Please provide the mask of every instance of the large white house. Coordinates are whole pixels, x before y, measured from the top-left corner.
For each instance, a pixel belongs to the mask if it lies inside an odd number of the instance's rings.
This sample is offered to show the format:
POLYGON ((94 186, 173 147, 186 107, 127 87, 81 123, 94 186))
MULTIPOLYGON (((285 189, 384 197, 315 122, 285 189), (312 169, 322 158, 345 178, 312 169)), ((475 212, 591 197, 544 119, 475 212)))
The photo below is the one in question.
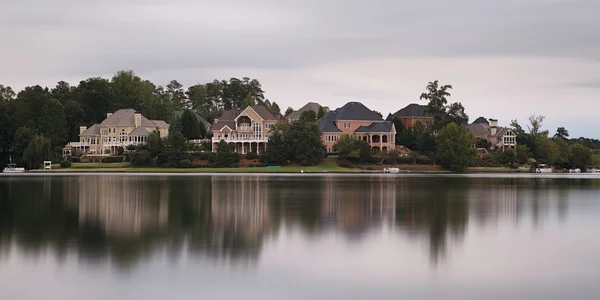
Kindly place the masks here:
POLYGON ((122 109, 112 113, 107 113, 107 118, 99 124, 94 124, 90 127, 82 126, 80 128, 79 141, 67 144, 63 150, 63 154, 66 156, 70 155, 75 149, 88 154, 101 155, 110 155, 115 153, 120 148, 145 143, 150 133, 154 131, 158 132, 161 137, 168 137, 168 132, 169 124, 161 120, 150 120, 145 117, 133 109, 122 109))

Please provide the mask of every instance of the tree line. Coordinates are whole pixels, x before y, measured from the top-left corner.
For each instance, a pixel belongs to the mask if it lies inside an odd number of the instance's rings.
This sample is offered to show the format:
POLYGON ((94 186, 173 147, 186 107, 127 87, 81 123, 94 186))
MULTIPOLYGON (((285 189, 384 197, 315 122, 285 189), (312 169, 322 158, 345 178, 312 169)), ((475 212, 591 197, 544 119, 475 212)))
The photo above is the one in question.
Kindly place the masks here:
MULTIPOLYGON (((49 147, 51 151, 43 156, 59 157, 62 148, 67 142, 78 140, 79 126, 89 126, 105 119, 107 112, 113 112, 119 109, 132 108, 140 112, 149 119, 162 120, 169 122, 182 122, 185 128, 190 128, 190 113, 177 115, 176 112, 189 110, 210 123, 224 111, 231 109, 242 109, 249 105, 263 105, 274 114, 281 114, 278 104, 265 98, 263 88, 258 80, 245 77, 241 79, 218 80, 189 86, 186 90, 176 79, 163 86, 157 85, 136 75, 133 71, 119 71, 110 79, 95 77, 82 80, 75 86, 60 80, 55 87, 29 86, 20 91, 16 92, 9 86, 0 85, 0 163, 5 164, 10 154, 16 162, 23 162, 27 148, 32 141, 36 141, 36 145, 31 145, 30 152, 39 152, 49 147)), ((205 137, 206 131, 193 124, 194 129, 185 132, 186 137, 191 136, 205 137)))

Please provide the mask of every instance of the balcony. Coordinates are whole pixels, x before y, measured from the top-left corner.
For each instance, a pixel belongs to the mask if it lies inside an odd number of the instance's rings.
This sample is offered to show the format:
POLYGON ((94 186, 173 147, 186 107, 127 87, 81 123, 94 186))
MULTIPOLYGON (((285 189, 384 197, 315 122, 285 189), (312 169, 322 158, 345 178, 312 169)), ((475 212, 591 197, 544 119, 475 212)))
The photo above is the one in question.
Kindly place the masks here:
POLYGON ((222 138, 217 137, 213 137, 212 140, 213 143, 217 143, 223 140, 229 143, 244 142, 266 142, 268 141, 268 137, 256 137, 252 136, 250 137, 225 137, 227 138, 221 137, 222 138))
POLYGON ((70 142, 71 147, 89 147, 91 144, 88 142, 70 142))

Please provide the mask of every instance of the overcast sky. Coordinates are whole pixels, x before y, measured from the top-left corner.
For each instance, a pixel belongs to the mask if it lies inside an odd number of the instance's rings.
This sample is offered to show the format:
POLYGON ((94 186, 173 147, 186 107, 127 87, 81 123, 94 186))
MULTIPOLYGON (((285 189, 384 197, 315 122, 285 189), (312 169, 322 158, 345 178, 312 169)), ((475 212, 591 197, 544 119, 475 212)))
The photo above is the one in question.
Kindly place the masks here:
POLYGON ((418 1, 388 0, 225 0, 216 1, 194 0, 2 0, 0 4, 0 83, 11 86, 16 90, 35 84, 54 86, 57 81, 65 80, 76 86, 80 80, 94 76, 111 77, 117 70, 130 69, 159 86, 174 78, 186 86, 218 79, 246 76, 260 80, 269 99, 278 103, 283 111, 288 105, 296 109, 310 101, 336 108, 349 101, 358 101, 386 115, 414 102, 422 102, 418 98, 428 82, 436 79, 454 86, 451 101, 462 102, 472 120, 480 116, 499 119, 501 126, 516 118, 523 124, 531 113, 546 115, 545 129, 555 132, 557 126, 565 126, 572 135, 600 138, 600 17, 600 0, 424 0, 418 1))

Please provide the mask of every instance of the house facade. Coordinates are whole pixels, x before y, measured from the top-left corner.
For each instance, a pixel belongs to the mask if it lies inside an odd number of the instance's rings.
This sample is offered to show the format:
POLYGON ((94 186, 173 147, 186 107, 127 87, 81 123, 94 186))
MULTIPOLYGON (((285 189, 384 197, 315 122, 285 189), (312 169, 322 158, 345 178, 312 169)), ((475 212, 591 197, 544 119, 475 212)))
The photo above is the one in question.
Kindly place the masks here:
POLYGON ((399 110, 395 113, 388 116, 386 121, 391 121, 395 118, 401 119, 404 126, 407 129, 412 126, 419 122, 426 126, 433 122, 433 117, 428 114, 426 105, 421 105, 413 103, 399 110))
POLYGON ((265 151, 271 126, 283 120, 279 116, 275 116, 263 106, 257 105, 248 107, 243 110, 231 110, 227 111, 219 118, 214 120, 212 127, 212 151, 216 153, 218 143, 223 140, 232 146, 235 152, 244 154, 249 152, 253 152, 260 154, 265 151))
POLYGON ((333 153, 333 147, 341 135, 348 134, 361 139, 368 143, 371 147, 374 153, 387 152, 395 148, 395 138, 396 130, 393 123, 383 120, 381 116, 368 108, 361 103, 357 102, 350 102, 345 105, 333 111, 326 113, 322 118, 317 121, 322 134, 322 139, 328 153, 333 153))
POLYGON ((478 139, 484 139, 491 143, 492 146, 503 151, 516 149, 517 141, 517 136, 510 128, 502 127, 498 127, 498 119, 489 119, 489 122, 483 118, 478 118, 477 120, 467 126, 471 133, 478 139))
POLYGON ((318 116, 319 109, 323 109, 324 113, 328 113, 330 111, 329 107, 324 107, 317 103, 313 102, 309 102, 301 108, 296 111, 294 111, 285 117, 286 121, 289 123, 291 123, 300 119, 301 114, 306 111, 314 111, 318 116))
POLYGON ((63 150, 64 156, 69 156, 75 150, 83 152, 89 155, 110 155, 116 153, 119 148, 145 143, 151 132, 155 131, 159 133, 161 137, 168 137, 168 132, 169 124, 161 120, 150 120, 133 109, 122 109, 112 113, 107 113, 106 119, 99 124, 94 124, 90 127, 82 126, 80 128, 79 141, 68 143, 63 150))

